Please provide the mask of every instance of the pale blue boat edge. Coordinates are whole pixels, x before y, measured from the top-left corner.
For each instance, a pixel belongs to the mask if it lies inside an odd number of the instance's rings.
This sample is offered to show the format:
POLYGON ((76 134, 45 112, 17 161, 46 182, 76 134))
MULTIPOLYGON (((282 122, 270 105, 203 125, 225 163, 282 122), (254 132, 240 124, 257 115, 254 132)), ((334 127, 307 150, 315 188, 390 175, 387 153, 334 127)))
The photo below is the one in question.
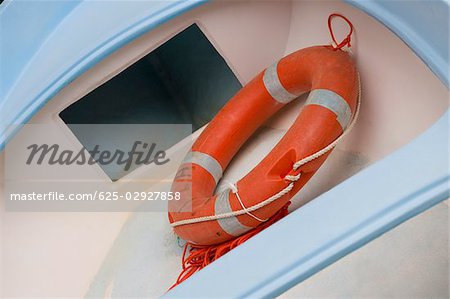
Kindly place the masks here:
MULTIPOLYGON (((88 1, 5 1, 0 7, 0 34, 5 42, 1 43, 0 52, 0 62, 2 66, 0 73, 0 152, 22 125, 26 123, 60 90, 94 65, 115 51, 143 34, 180 14, 196 7, 206 2, 206 0, 179 0, 177 1, 156 1, 146 7, 148 12, 142 13, 142 9, 137 2, 128 6, 135 6, 136 14, 143 16, 139 19, 131 22, 125 13, 121 15, 120 9, 113 11, 115 19, 113 24, 119 29, 112 32, 110 36, 98 39, 96 44, 86 45, 74 43, 74 49, 77 46, 88 49, 87 53, 81 53, 67 57, 68 64, 62 70, 60 65, 50 64, 46 67, 54 69, 52 81, 31 98, 18 98, 22 102, 17 102, 18 99, 10 96, 20 83, 24 73, 32 62, 36 55, 50 38, 54 38, 56 28, 76 24, 64 24, 67 19, 77 13, 80 23, 90 19, 89 11, 95 3, 88 1), (26 19, 31 26, 24 26, 19 20, 26 19), (21 52, 16 49, 27 50, 21 52)), ((94 31, 85 33, 85 39, 94 36, 99 32, 94 31)), ((108 3, 109 7, 120 6, 120 1, 108 3)), ((63 55, 66 53, 57 53, 63 55)))
POLYGON ((448 1, 408 1, 407 5, 404 1, 344 0, 348 3, 364 11, 377 19, 385 25, 404 41, 427 65, 440 79, 449 88, 449 71, 448 67, 449 55, 448 42, 449 44, 450 32, 449 19, 450 9, 448 1))
MULTIPOLYGON (((448 112, 426 132, 409 144, 354 176, 290 215, 206 268, 167 294, 168 297, 239 297, 252 296, 265 297, 279 294, 397 225, 449 197, 448 128, 449 116, 448 112)), ((8 103, 8 96, 26 70, 29 62, 40 48, 40 44, 27 45, 30 51, 17 58, 20 68, 14 69, 14 59, 2 48, 0 59, 2 66, 6 60, 10 67, 2 70, 0 110, 8 104, 15 109, 0 114, 8 120, 5 124, 24 124, 50 99, 62 88, 92 66, 114 51, 145 32, 205 1, 184 1, 180 2, 166 2, 167 6, 154 11, 150 10, 138 21, 131 23, 123 16, 118 30, 110 36, 101 40, 85 55, 70 58, 70 67, 63 69, 56 68, 51 82, 30 98, 18 103, 8 103), (12 74, 12 78, 4 78, 4 73, 12 74)), ((444 1, 416 2, 414 8, 408 7, 408 2, 396 1, 395 5, 388 1, 351 1, 352 4, 380 20, 406 42, 448 87, 449 80, 448 44, 436 39, 434 33, 448 30, 447 24, 435 16, 443 9, 448 11, 448 3, 444 1), (425 20, 418 21, 416 14, 411 14, 410 10, 425 16, 425 20), (434 13, 430 14, 432 4, 434 13)), ((42 2, 50 8, 30 11, 30 16, 43 20, 52 13, 56 16, 52 24, 61 24, 75 11, 81 16, 86 7, 91 4, 66 1, 62 2, 42 2)), ((49 23, 35 41, 46 40, 51 36, 54 28, 49 23)), ((0 6, 0 20, 2 24, 10 10, 9 6, 19 5, 13 3, 0 6)), ((13 130, 0 133, 0 150, 13 135, 13 130)), ((26 40, 21 40, 15 36, 21 47, 25 45, 26 40)), ((8 32, 1 30, 2 37, 8 32)))

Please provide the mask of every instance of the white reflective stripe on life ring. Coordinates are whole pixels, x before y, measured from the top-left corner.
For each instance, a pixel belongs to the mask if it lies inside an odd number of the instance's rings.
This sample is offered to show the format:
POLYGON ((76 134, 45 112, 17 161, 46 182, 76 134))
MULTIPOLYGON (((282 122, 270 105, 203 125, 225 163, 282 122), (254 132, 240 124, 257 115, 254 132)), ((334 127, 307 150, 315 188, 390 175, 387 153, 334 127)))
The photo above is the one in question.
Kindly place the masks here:
POLYGON ((344 131, 351 120, 351 110, 347 102, 341 96, 334 92, 329 90, 323 89, 316 89, 311 91, 305 104, 306 105, 318 105, 326 108, 333 112, 337 116, 337 120, 341 126, 344 131))
POLYGON ((192 151, 194 152, 189 153, 183 161, 183 165, 185 163, 190 163, 198 165, 205 169, 214 179, 216 184, 216 186, 221 178, 222 178, 223 172, 222 168, 219 162, 213 157, 207 154, 200 152, 196 151, 192 151))
POLYGON ((286 90, 280 81, 278 76, 277 69, 278 61, 265 70, 263 78, 263 82, 265 87, 269 93, 276 101, 284 104, 288 103, 298 97, 298 95, 295 95, 286 90))

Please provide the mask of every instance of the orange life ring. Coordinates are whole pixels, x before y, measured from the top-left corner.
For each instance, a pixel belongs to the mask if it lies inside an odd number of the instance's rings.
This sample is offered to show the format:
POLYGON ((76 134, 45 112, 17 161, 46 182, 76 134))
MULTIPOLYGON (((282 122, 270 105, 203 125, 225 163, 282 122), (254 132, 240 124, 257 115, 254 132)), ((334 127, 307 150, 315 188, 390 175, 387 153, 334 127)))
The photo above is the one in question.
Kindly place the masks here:
POLYGON ((337 139, 349 124, 355 111, 357 103, 359 79, 357 71, 349 53, 331 46, 316 46, 303 49, 288 55, 259 74, 236 94, 222 109, 209 124, 194 143, 191 154, 181 166, 172 187, 173 191, 181 192, 181 202, 172 201, 169 205, 169 220, 178 236, 194 244, 205 245, 217 244, 234 238, 253 229, 276 213, 302 188, 324 162, 330 151, 300 165, 295 163, 321 150, 337 139), (237 190, 229 189, 219 194, 214 195, 217 184, 230 161, 244 143, 258 127, 287 103, 309 90, 309 97, 297 119, 281 140, 259 164, 236 184, 237 190))

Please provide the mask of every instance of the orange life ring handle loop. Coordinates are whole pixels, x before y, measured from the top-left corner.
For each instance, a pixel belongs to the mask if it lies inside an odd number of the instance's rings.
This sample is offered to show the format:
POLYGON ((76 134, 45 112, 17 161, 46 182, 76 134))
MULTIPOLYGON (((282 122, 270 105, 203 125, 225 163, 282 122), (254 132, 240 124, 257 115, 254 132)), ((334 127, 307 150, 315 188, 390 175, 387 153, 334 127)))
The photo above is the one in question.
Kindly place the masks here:
POLYGON ((340 49, 344 47, 345 46, 351 47, 351 37, 354 30, 353 24, 344 16, 335 12, 328 17, 328 26, 331 37, 333 41, 336 46, 332 46, 336 49, 340 49), (338 17, 343 19, 349 26, 349 32, 345 38, 339 43, 337 42, 333 32, 332 25, 332 20, 334 17, 338 17))

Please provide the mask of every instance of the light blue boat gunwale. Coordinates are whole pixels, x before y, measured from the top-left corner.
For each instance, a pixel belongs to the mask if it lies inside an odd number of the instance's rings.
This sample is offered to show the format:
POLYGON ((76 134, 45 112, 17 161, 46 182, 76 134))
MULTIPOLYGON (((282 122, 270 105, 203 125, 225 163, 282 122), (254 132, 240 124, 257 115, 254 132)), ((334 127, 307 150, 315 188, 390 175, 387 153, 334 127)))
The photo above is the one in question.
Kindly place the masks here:
MULTIPOLYGON (((149 31, 181 14, 194 8, 206 2, 206 0, 156 1, 153 9, 149 4, 148 13, 138 20, 131 22, 124 15, 121 20, 121 27, 109 36, 98 40, 97 44, 88 46, 89 51, 68 57, 69 64, 63 68, 53 65, 48 66, 55 69, 51 83, 41 89, 29 99, 20 99, 21 102, 14 106, 12 111, 3 111, 7 105, 18 100, 10 96, 12 91, 16 90, 20 84, 24 73, 35 57, 35 53, 25 53, 21 56, 13 55, 16 49, 27 48, 39 52, 43 44, 54 35, 54 28, 61 24, 78 10, 80 23, 90 19, 88 4, 95 1, 14 1, 8 0, 0 6, 0 32, 3 42, 7 44, 6 51, 1 43, 0 54, 0 80, 0 152, 4 148, 8 141, 15 135, 22 125, 27 123, 39 110, 63 88, 93 66, 118 49, 149 31), (20 23, 20 17, 25 19, 41 30, 31 36, 19 38, 21 34, 32 29, 20 23), (27 43, 26 38, 33 39, 34 44, 27 43), (24 11, 22 5, 28 5, 28 11, 24 11), (54 20, 50 24, 46 24, 46 20, 54 20), (13 73, 12 79, 7 75, 13 73), (15 69, 18 64, 21 70, 15 69), (4 81, 10 84, 5 86, 4 81)), ((115 11, 115 17, 120 19, 120 11, 115 11)), ((107 4, 110 6, 116 5, 122 1, 118 1, 107 4)), ((95 36, 98 32, 89 32, 90 36, 95 36)), ((142 13, 138 7, 135 13, 142 13)))
MULTIPOLYGON (((449 115, 448 110, 431 128, 410 143, 347 180, 283 219, 203 270, 167 294, 168 297, 265 297, 277 295, 305 279, 399 224, 449 197, 448 129, 449 115)), ((6 124, 24 124, 50 99, 61 89, 88 69, 111 53, 139 36, 182 13, 199 5, 205 1, 179 1, 170 2, 154 11, 150 9, 142 19, 132 23, 124 19, 116 32, 93 47, 90 52, 72 58, 70 67, 56 71, 51 83, 28 99, 24 100, 11 115, 0 114, 8 120, 6 124)), ((427 33, 443 30, 448 27, 437 19, 433 22, 420 22, 408 15, 407 2, 397 0, 395 5, 388 1, 350 1, 348 2, 378 19, 405 41, 443 82, 449 87, 449 58, 444 53, 448 53, 448 43, 440 43, 427 33)), ((22 57, 18 57, 23 64, 20 69, 10 70, 14 75, 6 87, 2 84, 0 110, 7 104, 9 93, 21 77, 34 53, 24 53, 22 57)), ((54 24, 62 22, 75 11, 83 10, 84 2, 59 2, 58 14, 54 24)), ((446 1, 422 1, 415 4, 430 21, 429 8, 435 4, 434 10, 448 9, 449 5, 446 1)), ((0 9, 0 23, 4 21, 19 2, 3 3, 0 9)), ((45 21, 56 2, 44 2, 50 9, 40 9, 30 14, 45 21)), ((26 44, 13 31, 1 30, 2 37, 15 37, 18 47, 26 44)), ((1 132, 0 141, 0 150, 15 132, 1 132)), ((39 37, 43 40, 52 35, 52 27, 44 28, 39 37)), ((4 65, 8 52, 0 51, 0 63, 4 65)), ((38 51, 40 46, 35 43, 31 49, 38 51)), ((2 77, 7 74, 10 69, 2 69, 2 77)))

